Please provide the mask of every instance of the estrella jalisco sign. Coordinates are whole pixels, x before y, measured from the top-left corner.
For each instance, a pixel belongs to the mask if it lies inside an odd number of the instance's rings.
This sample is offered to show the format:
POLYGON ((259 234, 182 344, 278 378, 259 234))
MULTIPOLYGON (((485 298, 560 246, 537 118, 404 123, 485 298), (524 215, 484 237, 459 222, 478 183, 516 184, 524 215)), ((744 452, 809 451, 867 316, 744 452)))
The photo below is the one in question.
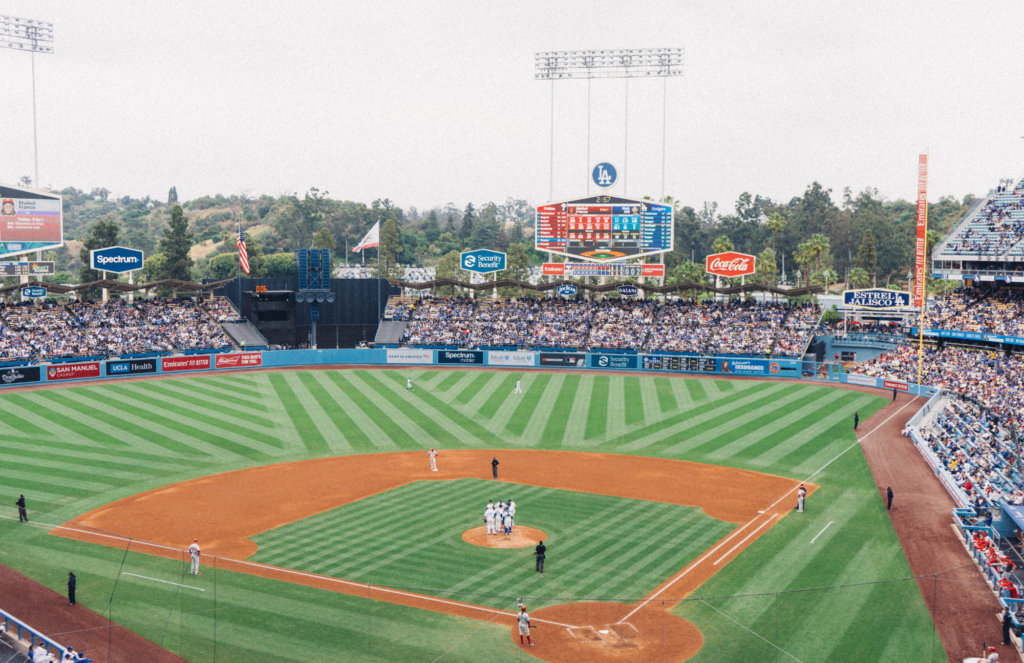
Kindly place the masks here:
POLYGON ((143 269, 144 255, 142 251, 119 246, 90 251, 90 268, 97 271, 103 271, 119 273, 124 273, 143 269))
POLYGON ((844 290, 844 304, 848 306, 873 309, 906 307, 910 307, 910 293, 880 288, 870 289, 844 290))
POLYGON ((460 253, 460 265, 463 270, 479 273, 489 273, 499 271, 506 269, 506 253, 483 249, 460 253))

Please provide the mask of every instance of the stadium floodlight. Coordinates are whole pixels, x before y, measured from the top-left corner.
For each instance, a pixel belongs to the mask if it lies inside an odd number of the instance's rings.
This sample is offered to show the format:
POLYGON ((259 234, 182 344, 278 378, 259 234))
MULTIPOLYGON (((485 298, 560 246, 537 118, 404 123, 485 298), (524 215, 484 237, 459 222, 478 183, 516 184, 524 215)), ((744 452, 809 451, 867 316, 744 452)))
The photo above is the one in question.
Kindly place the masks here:
MULTIPOLYGON (((665 137, 667 129, 667 78, 683 75, 684 48, 655 48, 648 49, 590 50, 539 52, 535 54, 535 80, 551 80, 551 141, 549 199, 553 199, 554 81, 563 80, 584 79, 588 81, 587 124, 587 171, 592 165, 590 161, 590 80, 597 78, 626 78, 625 107, 625 143, 623 169, 624 194, 629 192, 626 166, 628 161, 628 122, 629 78, 665 78, 663 85, 662 198, 664 198, 665 178, 665 137)), ((590 190, 588 177, 588 195, 590 190)))
POLYGON ((31 53, 32 59, 32 93, 33 113, 34 171, 35 179, 33 183, 35 188, 40 188, 38 166, 38 154, 34 57, 36 53, 53 54, 53 23, 4 15, 0 15, 0 47, 31 53))

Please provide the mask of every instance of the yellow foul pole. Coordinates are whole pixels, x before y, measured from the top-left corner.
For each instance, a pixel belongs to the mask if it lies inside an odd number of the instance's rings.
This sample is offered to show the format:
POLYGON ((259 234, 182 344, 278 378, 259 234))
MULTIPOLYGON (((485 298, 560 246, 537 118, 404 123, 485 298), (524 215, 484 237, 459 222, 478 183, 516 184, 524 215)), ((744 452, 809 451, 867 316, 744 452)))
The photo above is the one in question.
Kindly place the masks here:
POLYGON ((928 150, 924 155, 919 155, 918 176, 917 221, 917 232, 915 254, 915 273, 914 304, 920 308, 918 362, 918 376, 917 383, 920 390, 923 367, 923 334, 925 323, 927 264, 928 264, 927 243, 928 206, 927 197, 928 169, 928 150))

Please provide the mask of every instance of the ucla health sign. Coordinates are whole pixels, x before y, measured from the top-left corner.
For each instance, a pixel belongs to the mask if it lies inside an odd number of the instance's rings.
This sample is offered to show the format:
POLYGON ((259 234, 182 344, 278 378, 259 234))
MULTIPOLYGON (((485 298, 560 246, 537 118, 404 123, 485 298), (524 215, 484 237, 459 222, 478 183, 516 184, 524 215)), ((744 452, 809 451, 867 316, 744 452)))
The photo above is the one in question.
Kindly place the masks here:
POLYGON ((910 293, 884 289, 860 289, 844 291, 844 305, 863 308, 894 308, 910 306, 910 293))
POLYGON ((489 273, 499 271, 506 269, 506 254, 490 250, 482 249, 462 253, 460 263, 462 269, 468 271, 479 273, 489 273))
POLYGON ((144 260, 143 252, 125 247, 116 246, 102 249, 92 250, 90 254, 90 266, 92 270, 120 273, 125 273, 142 269, 144 260))

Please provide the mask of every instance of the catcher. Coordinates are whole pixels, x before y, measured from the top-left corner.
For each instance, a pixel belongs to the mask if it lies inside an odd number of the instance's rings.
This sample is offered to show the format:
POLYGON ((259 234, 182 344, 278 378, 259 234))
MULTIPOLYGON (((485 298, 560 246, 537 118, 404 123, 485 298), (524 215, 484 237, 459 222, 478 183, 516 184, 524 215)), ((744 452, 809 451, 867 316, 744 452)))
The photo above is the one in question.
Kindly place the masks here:
POLYGON ((520 642, 520 646, 523 646, 523 638, 525 634, 527 645, 531 647, 535 645, 533 645, 530 635, 530 628, 534 628, 536 627, 531 625, 529 616, 524 605, 520 605, 520 612, 518 616, 520 642))

